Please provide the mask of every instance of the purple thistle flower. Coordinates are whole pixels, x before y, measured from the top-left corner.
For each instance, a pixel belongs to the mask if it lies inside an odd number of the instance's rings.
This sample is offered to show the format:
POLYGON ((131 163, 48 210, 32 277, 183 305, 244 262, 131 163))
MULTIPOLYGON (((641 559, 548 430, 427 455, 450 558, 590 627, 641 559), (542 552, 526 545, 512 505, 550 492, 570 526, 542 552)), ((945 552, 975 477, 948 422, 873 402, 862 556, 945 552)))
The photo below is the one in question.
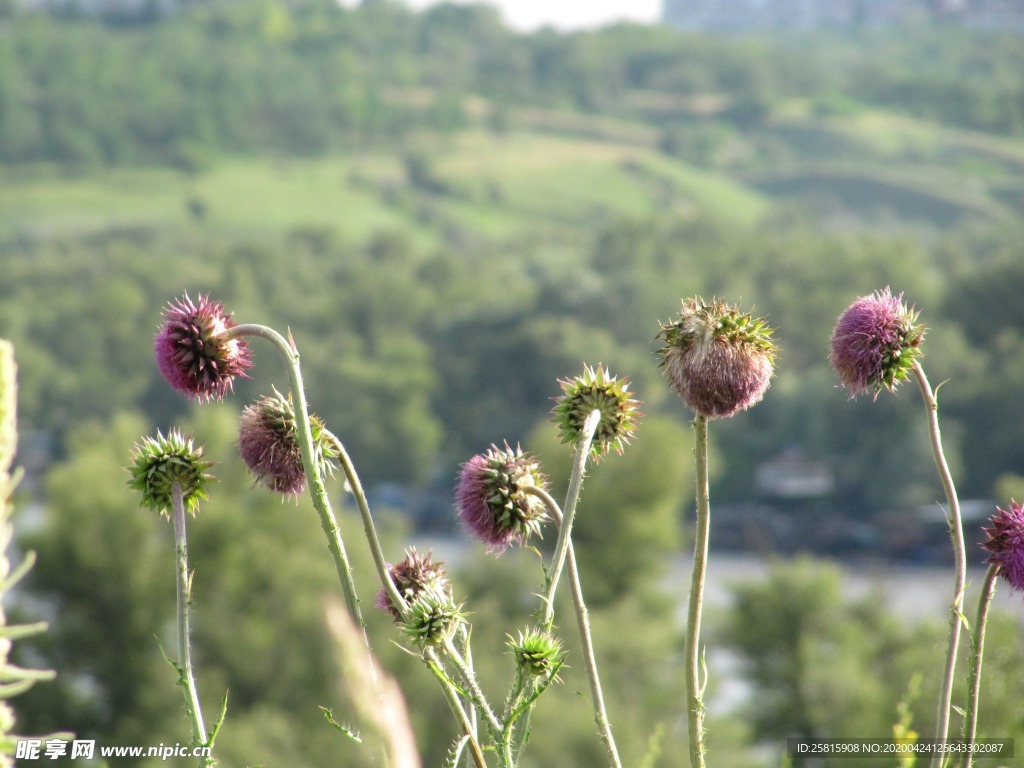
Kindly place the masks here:
POLYGON ((222 399, 233 386, 233 380, 239 376, 246 376, 245 370, 251 366, 251 354, 244 340, 225 338, 229 330, 235 325, 220 303, 203 296, 194 304, 186 293, 184 297, 168 304, 163 313, 163 322, 155 336, 154 349, 159 370, 172 387, 190 398, 199 400, 222 399))
POLYGON ((506 443, 504 451, 493 446, 484 454, 478 454, 463 465, 456 493, 457 510, 464 527, 474 536, 488 545, 488 552, 505 550, 513 540, 521 543, 531 535, 540 533, 540 525, 545 518, 545 509, 540 499, 522 490, 529 486, 545 487, 545 481, 537 461, 529 454, 524 454, 518 446, 514 452, 506 443))
MULTIPOLYGON (((402 561, 393 565, 388 563, 388 570, 397 590, 407 602, 411 602, 421 593, 429 589, 442 593, 450 592, 447 574, 441 562, 432 562, 432 553, 428 553, 425 557, 419 555, 414 547, 410 547, 402 561)), ((380 609, 386 611, 396 620, 401 618, 398 610, 389 597, 385 588, 380 588, 375 605, 380 609)))
POLYGON ((1012 501, 1008 511, 997 507, 997 514, 991 518, 992 527, 983 529, 990 539, 981 546, 991 554, 986 562, 998 566, 1000 574, 1015 591, 1024 592, 1024 506, 1012 501))
POLYGON ((903 304, 902 293, 894 297, 887 288, 859 298, 840 315, 831 338, 829 360, 843 387, 850 391, 850 398, 873 390, 875 399, 883 388, 893 391, 899 382, 907 379, 920 353, 919 347, 924 335, 924 327, 915 325, 919 313, 903 304))
POLYGON ((708 418, 729 417, 759 402, 768 388, 773 372, 777 348, 770 338, 773 331, 762 319, 757 319, 722 301, 714 300, 709 304, 697 297, 683 302, 679 320, 662 327, 657 337, 665 339, 665 345, 660 352, 666 378, 688 406, 708 418))

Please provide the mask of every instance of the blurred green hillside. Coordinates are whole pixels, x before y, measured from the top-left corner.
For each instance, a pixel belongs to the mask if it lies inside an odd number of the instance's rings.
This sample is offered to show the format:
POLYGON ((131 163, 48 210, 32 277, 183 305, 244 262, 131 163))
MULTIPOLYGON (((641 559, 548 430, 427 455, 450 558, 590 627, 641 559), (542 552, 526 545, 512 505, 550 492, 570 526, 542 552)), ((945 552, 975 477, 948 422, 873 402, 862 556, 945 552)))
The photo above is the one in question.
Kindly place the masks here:
MULTIPOLYGON (((713 427, 713 501, 724 514, 716 546, 768 554, 801 551, 947 563, 938 486, 916 391, 850 401, 837 387, 826 357, 834 319, 854 298, 889 285, 922 313, 926 370, 939 391, 944 440, 962 498, 1004 501, 1024 485, 1024 303, 1024 49, 1018 36, 938 25, 807 35, 718 37, 630 25, 569 34, 511 32, 490 6, 443 4, 417 14, 390 0, 366 0, 353 9, 325 0, 181 3, 171 15, 110 16, 34 11, 0 0, 0 336, 13 340, 19 364, 22 503, 41 510, 21 540, 40 551, 27 612, 51 615, 56 631, 29 652, 62 677, 25 698, 25 716, 36 731, 67 726, 114 744, 187 738, 172 680, 152 640, 173 618, 169 539, 122 488, 130 444, 142 434, 182 423, 208 443, 222 481, 194 525, 200 679, 207 698, 232 688, 223 764, 361 765, 359 749, 325 728, 315 704, 341 700, 320 601, 336 591, 311 510, 250 493, 233 444, 237 411, 287 378, 271 351, 254 343, 254 372, 222 406, 189 406, 157 374, 151 344, 164 305, 187 292, 221 300, 236 319, 290 331, 300 351, 310 405, 343 440, 382 510, 393 560, 413 529, 452 532, 451 491, 459 465, 494 442, 521 443, 561 468, 548 417, 559 381, 599 362, 629 379, 646 415, 628 452, 595 469, 577 525, 585 574, 595 580, 593 609, 629 765, 681 765, 675 596, 660 588, 689 518, 689 414, 661 381, 653 337, 688 295, 721 296, 767 318, 781 349, 776 378, 761 405, 713 427), (799 498, 777 492, 762 470, 790 460, 829 479, 825 491, 799 498), (907 524, 923 508, 939 525, 907 524)), ((717 632, 749 661, 746 683, 771 696, 779 718, 724 716, 712 726, 725 765, 762 765, 792 722, 818 735, 886 736, 914 675, 941 657, 941 630, 840 598, 833 572, 802 565, 775 575, 799 619, 774 629, 764 650, 744 646, 743 617, 720 617, 717 632), (765 674, 765 662, 786 655, 792 627, 814 652, 809 666, 765 674), (810 690, 822 708, 788 694, 810 690), (893 679, 892 691, 863 682, 893 679)), ((479 636, 497 650, 479 665, 486 684, 504 674, 504 632, 535 585, 528 551, 460 569, 479 636)), ((582 665, 570 662, 569 682, 541 706, 564 715, 555 725, 538 719, 530 766, 592 766, 601 755, 583 699, 582 665)), ((405 680, 427 765, 439 765, 454 733, 425 672, 390 645, 393 630, 378 616, 370 629, 387 668, 405 680)), ((999 682, 983 718, 990 737, 1018 732, 1019 655, 1008 649, 992 661, 999 682)), ((933 715, 930 689, 910 703, 923 733, 933 715)), ((364 602, 373 603, 368 563, 361 554, 364 602)), ((975 563, 980 519, 967 533, 975 563)))

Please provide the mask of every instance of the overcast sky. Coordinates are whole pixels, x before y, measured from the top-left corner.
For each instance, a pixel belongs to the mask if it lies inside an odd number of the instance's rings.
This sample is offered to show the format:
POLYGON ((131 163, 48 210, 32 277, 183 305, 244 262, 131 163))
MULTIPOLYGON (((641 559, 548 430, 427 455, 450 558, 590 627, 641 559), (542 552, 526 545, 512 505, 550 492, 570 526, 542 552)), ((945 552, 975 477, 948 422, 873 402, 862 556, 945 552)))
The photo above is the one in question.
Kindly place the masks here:
MULTIPOLYGON (((567 31, 600 26, 623 20, 646 22, 656 21, 660 14, 661 0, 484 0, 499 7, 507 24, 517 30, 532 31, 542 26, 549 25, 561 31, 567 31)), ((438 0, 405 0, 411 7, 420 8, 433 4, 438 0)))

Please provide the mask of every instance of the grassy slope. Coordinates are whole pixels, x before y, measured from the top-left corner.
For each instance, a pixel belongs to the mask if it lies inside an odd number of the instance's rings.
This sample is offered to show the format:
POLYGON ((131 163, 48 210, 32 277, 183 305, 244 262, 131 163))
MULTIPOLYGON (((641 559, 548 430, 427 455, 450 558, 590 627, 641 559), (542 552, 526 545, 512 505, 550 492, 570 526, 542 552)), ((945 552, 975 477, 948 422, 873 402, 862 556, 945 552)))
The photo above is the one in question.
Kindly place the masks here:
POLYGON ((298 228, 335 231, 348 241, 362 241, 378 231, 401 227, 421 244, 437 243, 459 232, 489 239, 510 239, 525 231, 568 231, 614 215, 641 215, 654 211, 709 210, 735 223, 750 224, 767 212, 778 197, 833 195, 848 207, 870 215, 884 202, 897 211, 916 211, 939 226, 963 214, 1001 216, 1024 207, 1024 143, 924 123, 875 112, 844 118, 824 118, 785 111, 750 136, 768 136, 785 150, 778 157, 754 169, 703 170, 656 152, 657 131, 640 124, 533 110, 520 121, 520 130, 499 135, 479 130, 415 145, 414 149, 428 159, 438 190, 415 189, 407 179, 400 151, 365 153, 316 159, 280 158, 223 158, 207 171, 192 175, 161 168, 100 169, 69 176, 51 168, 0 169, 0 240, 23 234, 74 233, 118 225, 190 227, 250 235, 277 234, 298 228))

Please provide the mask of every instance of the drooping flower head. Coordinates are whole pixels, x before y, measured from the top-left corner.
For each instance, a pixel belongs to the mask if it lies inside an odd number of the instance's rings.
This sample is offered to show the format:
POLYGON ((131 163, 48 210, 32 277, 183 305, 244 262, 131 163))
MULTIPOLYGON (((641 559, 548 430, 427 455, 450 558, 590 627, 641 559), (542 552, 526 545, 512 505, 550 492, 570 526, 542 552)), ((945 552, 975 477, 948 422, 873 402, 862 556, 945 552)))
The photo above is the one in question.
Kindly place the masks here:
POLYGON ((209 498, 205 487, 212 477, 205 472, 213 463, 203 460, 203 447, 195 446, 191 437, 186 438, 178 430, 171 430, 165 438, 158 430, 156 437, 144 437, 133 447, 132 462, 127 468, 131 475, 128 485, 142 494, 141 504, 169 517, 173 503, 173 485, 179 484, 186 510, 194 515, 198 508, 199 500, 209 498))
POLYGON ((553 675, 557 681, 557 672, 564 662, 565 654, 561 641, 544 630, 531 627, 519 632, 517 637, 508 636, 508 645, 512 651, 518 668, 526 675, 535 676, 544 676, 553 675))
POLYGON ((462 523, 470 533, 488 545, 489 552, 504 550, 513 541, 522 542, 535 533, 539 533, 541 524, 546 517, 543 502, 523 489, 530 486, 544 487, 546 482, 537 460, 517 447, 514 451, 506 444, 503 450, 493 445, 486 453, 476 455, 463 465, 456 493, 457 510, 462 523))
POLYGON ((997 507, 997 514, 991 518, 992 527, 983 529, 989 538, 982 546, 991 554, 986 562, 999 566, 999 574, 1008 582, 1012 590, 1024 592, 1024 505, 1011 501, 1008 511, 997 507))
MULTIPOLYGON (((244 409, 240 417, 239 446, 241 457, 258 482, 286 497, 301 494, 307 485, 298 439, 295 412, 290 397, 286 399, 275 388, 273 396, 264 396, 244 409)), ((338 454, 335 445, 329 438, 323 422, 313 414, 309 416, 316 461, 323 475, 332 474, 338 454)))
MULTIPOLYGON (((407 602, 411 603, 417 595, 427 589, 443 592, 450 591, 447 574, 441 562, 433 562, 431 552, 422 557, 414 547, 410 547, 402 561, 394 565, 388 564, 388 571, 397 590, 407 602)), ((377 607, 390 613, 396 620, 400 618, 400 612, 389 597, 386 589, 382 587, 379 591, 376 602, 377 607)))
POLYGON ((770 338, 773 332, 766 322, 714 298, 709 304, 699 297, 683 301, 679 319, 661 327, 658 337, 664 339, 665 345, 660 351, 664 373, 668 381, 688 406, 708 418, 728 417, 757 403, 762 399, 772 377, 777 348, 770 338))
POLYGON ((621 454, 636 428, 636 422, 640 415, 638 408, 639 403, 630 396, 628 379, 612 377, 600 363, 595 369, 585 365, 583 375, 574 378, 558 381, 564 393, 555 399, 556 405, 553 410, 553 420, 558 426, 562 443, 577 443, 586 420, 592 411, 598 410, 601 415, 590 449, 593 459, 598 460, 611 449, 621 454))
POLYGON ((203 295, 194 303, 186 293, 184 297, 168 304, 163 313, 163 321, 155 337, 154 350, 159 370, 172 387, 190 398, 199 400, 222 399, 233 386, 234 378, 246 375, 245 370, 251 366, 251 354, 244 340, 227 338, 228 331, 235 325, 221 303, 212 301, 203 295))
POLYGON ((887 288, 859 298, 840 315, 831 338, 829 360, 843 387, 849 391, 851 397, 871 391, 876 399, 883 388, 893 391, 899 382, 907 379, 920 353, 919 346, 924 336, 924 327, 915 324, 919 313, 902 302, 902 293, 895 296, 887 288))

